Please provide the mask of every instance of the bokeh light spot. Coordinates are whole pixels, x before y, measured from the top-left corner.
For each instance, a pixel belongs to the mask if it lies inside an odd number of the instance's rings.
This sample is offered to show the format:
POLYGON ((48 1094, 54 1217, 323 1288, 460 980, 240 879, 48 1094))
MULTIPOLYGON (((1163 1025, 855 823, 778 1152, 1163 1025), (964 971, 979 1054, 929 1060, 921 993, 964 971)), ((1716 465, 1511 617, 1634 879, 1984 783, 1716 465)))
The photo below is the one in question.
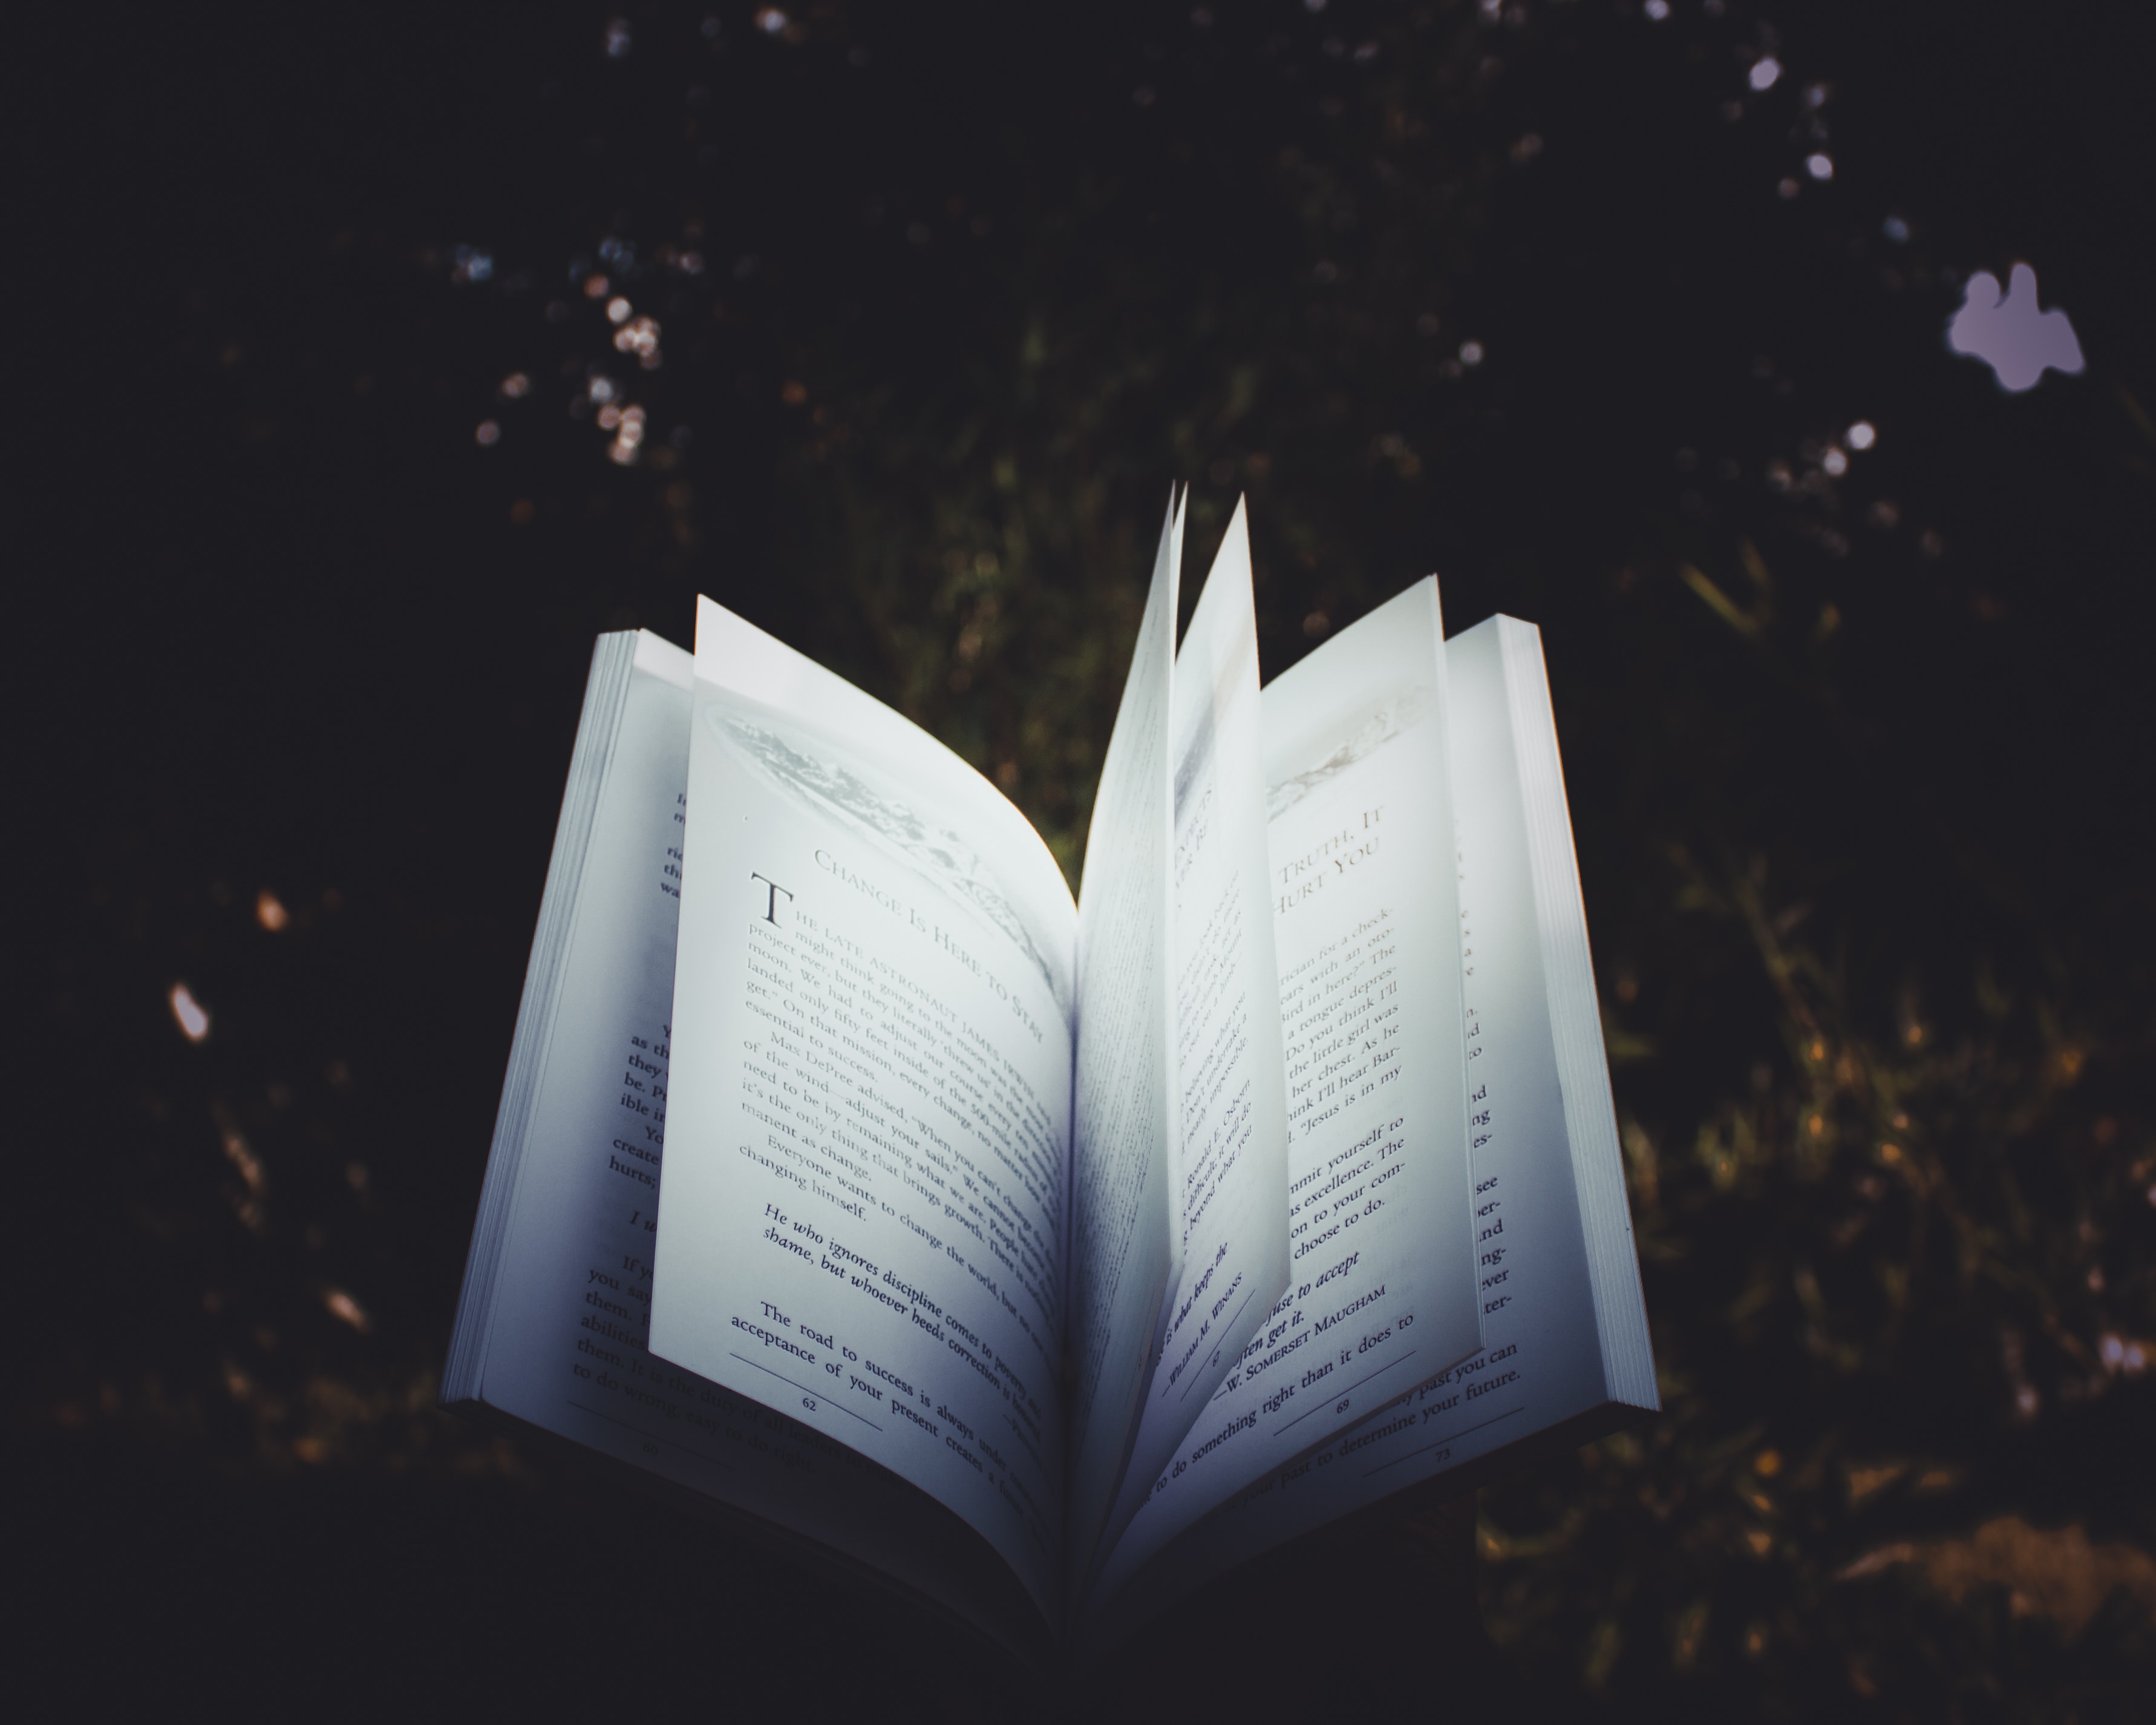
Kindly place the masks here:
POLYGON ((201 1043, 209 1033, 211 1020, 209 1013, 197 999, 184 981, 172 985, 167 996, 168 1006, 183 1035, 192 1043, 201 1043))
POLYGON ((1952 351, 1981 359, 1991 367, 2000 387, 2011 393, 2032 388, 2048 368, 2071 376, 2082 372, 2085 360, 2067 314, 2057 308, 2040 310, 2035 273, 2030 264, 2015 264, 2005 290, 1989 271, 1979 271, 1969 277, 1964 305, 1948 324, 1948 343, 1952 351))

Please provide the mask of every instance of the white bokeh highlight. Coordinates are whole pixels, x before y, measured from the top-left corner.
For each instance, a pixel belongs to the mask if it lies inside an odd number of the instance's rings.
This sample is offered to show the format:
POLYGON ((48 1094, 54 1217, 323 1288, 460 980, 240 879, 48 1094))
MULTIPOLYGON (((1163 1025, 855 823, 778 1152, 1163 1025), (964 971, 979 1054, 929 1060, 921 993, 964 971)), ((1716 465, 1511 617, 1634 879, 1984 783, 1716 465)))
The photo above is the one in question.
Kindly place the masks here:
POLYGON ((1964 305, 1951 319, 1947 333, 1948 345, 1956 352, 1981 359, 1991 367, 2001 388, 2012 393, 2033 388, 2047 368, 2073 376, 2084 370, 2083 353, 2067 315, 2061 309, 2040 310, 2035 271, 2027 263, 2015 264, 2004 293, 1996 277, 1987 271, 1975 272, 1968 281, 1964 305))

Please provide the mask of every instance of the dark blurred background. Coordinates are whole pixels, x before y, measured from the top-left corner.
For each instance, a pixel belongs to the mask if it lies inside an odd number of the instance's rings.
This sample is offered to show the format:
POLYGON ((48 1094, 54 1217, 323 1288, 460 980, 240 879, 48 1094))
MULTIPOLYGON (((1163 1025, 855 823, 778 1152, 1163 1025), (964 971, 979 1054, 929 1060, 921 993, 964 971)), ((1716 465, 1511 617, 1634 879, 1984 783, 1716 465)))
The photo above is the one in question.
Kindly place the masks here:
POLYGON ((2156 996, 2148 875, 2156 523, 2155 18, 2143 7, 1847 0, 1262 0, 1200 6, 1094 3, 56 10, 14 21, 9 552, 17 788, 15 1353, 7 1415, 18 1680, 85 1702, 129 1692, 288 1714, 595 1704, 715 1713, 815 1702, 928 1717, 1023 1715, 1034 1702, 917 1624, 436 1411, 433 1406, 593 635, 639 624, 685 642, 703 590, 899 706, 994 777, 1039 824, 1072 878, 1168 485, 1192 483, 1194 567, 1249 494, 1265 675, 1432 568, 1455 629, 1500 609, 1538 622, 1548 654, 1666 1405, 1660 1420, 1484 1490, 1476 1507, 1476 1675, 1391 1650, 1431 1710, 1513 1698, 1578 1715, 2143 1717, 2156 1686, 2156 996), (1943 339, 1970 275, 2020 261, 2072 321, 2087 366, 2014 394, 1943 339))

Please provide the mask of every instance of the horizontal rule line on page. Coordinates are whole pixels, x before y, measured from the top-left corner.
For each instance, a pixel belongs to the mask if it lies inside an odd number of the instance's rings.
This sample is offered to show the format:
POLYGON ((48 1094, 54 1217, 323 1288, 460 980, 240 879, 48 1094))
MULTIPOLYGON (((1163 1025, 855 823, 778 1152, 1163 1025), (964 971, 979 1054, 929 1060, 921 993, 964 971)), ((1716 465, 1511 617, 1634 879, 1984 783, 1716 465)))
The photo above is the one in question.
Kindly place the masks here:
POLYGON ((1318 1406, 1314 1406, 1275 1430, 1274 1435, 1279 1435, 1295 1425, 1337 1403, 1338 1399, 1412 1358, 1417 1350, 1412 1348, 1395 1359, 1377 1368, 1363 1378, 1331 1394, 1318 1406))
POLYGON ((572 1399, 568 1399, 567 1404, 607 1422, 620 1426, 649 1440, 675 1448, 725 1471, 735 1471, 734 1465, 722 1461, 701 1450, 664 1436, 572 1399))
MULTIPOLYGON (((1231 1329, 1255 1293, 1254 1287, 1248 1291, 1223 1327, 1224 1331, 1231 1329)), ((1185 1384, 1181 1399, 1185 1400, 1199 1378, 1194 1373, 1185 1384)))
POLYGON ((819 1404, 828 1402, 839 1411, 844 1412, 880 1433, 883 1428, 837 1401, 829 1390, 800 1385, 793 1380, 737 1353, 730 1353, 730 1357, 777 1378, 814 1400, 819 1404))
POLYGON ((1366 1471, 1364 1477, 1368 1477, 1375 1473, 1452 1442, 1464 1436, 1525 1411, 1525 1404, 1521 1404, 1503 1414, 1447 1435, 1366 1471))

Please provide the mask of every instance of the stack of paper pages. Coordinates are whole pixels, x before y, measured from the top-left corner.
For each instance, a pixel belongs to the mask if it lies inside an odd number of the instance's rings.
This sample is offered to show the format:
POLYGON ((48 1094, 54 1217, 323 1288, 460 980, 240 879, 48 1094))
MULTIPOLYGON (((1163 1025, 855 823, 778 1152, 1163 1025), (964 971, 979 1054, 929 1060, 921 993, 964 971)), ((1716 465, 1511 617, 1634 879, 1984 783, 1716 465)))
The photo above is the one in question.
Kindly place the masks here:
POLYGON ((597 643, 442 1394, 637 1468, 780 1538, 907 1589, 1029 1656, 1095 1652, 1188 1589, 1244 1558, 1440 1473, 1466 1483, 1502 1452, 1583 1441, 1658 1404, 1560 763, 1537 631, 1502 616, 1445 641, 1434 578, 1403 592, 1260 691, 1246 526, 1239 507, 1178 649, 1181 506, 1172 506, 1096 799, 1077 902, 1040 838, 987 779, 906 719, 706 599, 692 655, 641 631, 597 643))

